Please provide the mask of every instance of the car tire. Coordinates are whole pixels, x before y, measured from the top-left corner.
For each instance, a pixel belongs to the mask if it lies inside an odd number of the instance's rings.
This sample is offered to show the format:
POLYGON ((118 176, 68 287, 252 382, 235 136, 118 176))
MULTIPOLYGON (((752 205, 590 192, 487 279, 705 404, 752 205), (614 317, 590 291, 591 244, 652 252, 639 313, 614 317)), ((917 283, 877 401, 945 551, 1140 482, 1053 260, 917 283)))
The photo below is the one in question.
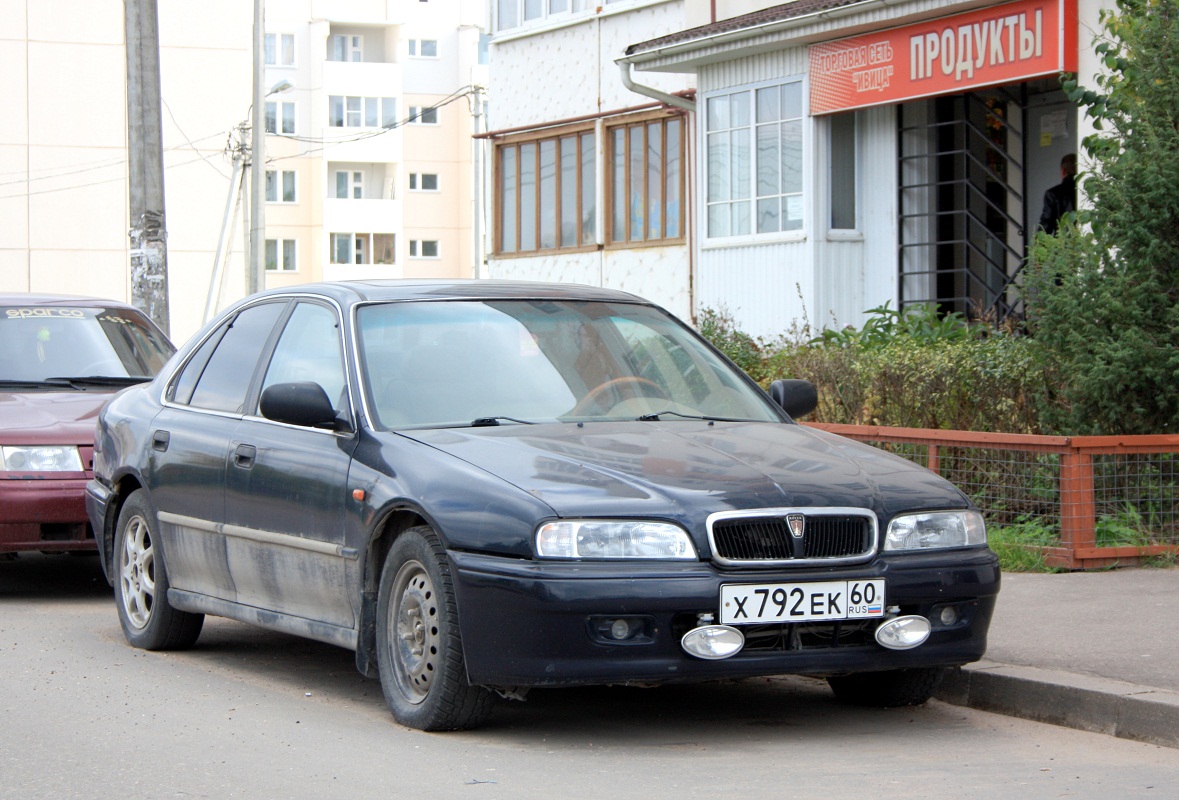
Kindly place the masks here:
POLYGON ((159 527, 155 512, 144 490, 137 490, 130 495, 120 511, 116 530, 114 590, 119 618, 125 637, 132 646, 148 650, 180 650, 190 648, 199 638, 205 615, 181 611, 171 606, 167 597, 169 582, 158 533, 159 527))
POLYGON ((939 667, 922 667, 916 668, 854 674, 828 678, 828 682, 835 695, 840 699, 857 705, 881 708, 915 706, 923 704, 931 698, 941 684, 946 669, 939 667))
POLYGON ((477 727, 487 719, 493 707, 494 695, 486 688, 468 684, 457 615, 457 606, 448 558, 435 532, 425 525, 405 530, 393 543, 383 566, 378 596, 376 639, 378 670, 385 699, 396 721, 405 726, 426 731, 460 730, 477 727))

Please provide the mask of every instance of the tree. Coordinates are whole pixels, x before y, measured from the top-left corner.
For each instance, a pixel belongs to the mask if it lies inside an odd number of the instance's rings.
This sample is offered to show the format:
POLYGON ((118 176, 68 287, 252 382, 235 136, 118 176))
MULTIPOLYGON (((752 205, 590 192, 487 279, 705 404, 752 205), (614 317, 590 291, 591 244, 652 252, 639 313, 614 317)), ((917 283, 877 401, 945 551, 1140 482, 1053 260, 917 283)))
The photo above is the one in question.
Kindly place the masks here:
POLYGON ((1095 49, 1108 71, 1096 78, 1096 89, 1083 88, 1074 77, 1061 82, 1068 96, 1085 110, 1097 130, 1082 142, 1088 161, 1081 183, 1091 204, 1062 225, 1056 236, 1036 235, 1028 277, 1029 323, 1047 368, 1057 375, 1053 424, 1067 433, 1179 433, 1179 117, 1178 0, 1117 0, 1117 9, 1103 11, 1095 49))

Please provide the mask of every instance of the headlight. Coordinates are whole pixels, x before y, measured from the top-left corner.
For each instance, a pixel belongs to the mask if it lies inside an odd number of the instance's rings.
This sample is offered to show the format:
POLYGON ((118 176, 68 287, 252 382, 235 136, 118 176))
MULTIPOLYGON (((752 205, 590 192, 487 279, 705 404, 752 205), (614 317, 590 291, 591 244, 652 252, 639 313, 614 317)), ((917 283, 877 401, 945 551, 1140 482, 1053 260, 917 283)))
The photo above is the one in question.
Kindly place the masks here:
POLYGON ((978 512, 962 510, 924 513, 900 516, 893 519, 888 526, 884 547, 884 551, 921 550, 985 545, 987 540, 983 518, 978 512))
POLYGON ((698 555, 687 532, 674 524, 644 521, 566 520, 546 524, 539 528, 536 535, 537 553, 543 558, 588 559, 672 559, 695 560, 698 555))
POLYGON ((82 472, 83 468, 78 449, 73 446, 0 446, 0 466, 6 471, 35 472, 82 472))

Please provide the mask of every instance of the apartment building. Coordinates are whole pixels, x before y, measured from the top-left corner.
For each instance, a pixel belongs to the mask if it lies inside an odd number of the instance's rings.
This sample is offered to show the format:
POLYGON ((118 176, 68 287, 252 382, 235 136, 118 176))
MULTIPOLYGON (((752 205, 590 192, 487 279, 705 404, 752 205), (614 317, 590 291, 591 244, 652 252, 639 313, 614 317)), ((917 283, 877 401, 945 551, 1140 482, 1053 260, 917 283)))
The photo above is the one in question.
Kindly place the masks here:
MULTIPOLYGON (((265 100, 265 286, 362 277, 467 277, 476 273, 481 259, 474 231, 473 111, 482 109, 470 87, 486 85, 483 0, 266 0, 265 87, 275 90, 265 100)), ((0 291, 69 292, 129 300, 125 44, 122 5, 71 0, 3 0, 0 4, 0 93, 8 102, 0 134, 0 291)), ((171 322, 173 337, 181 341, 199 327, 207 313, 245 294, 248 196, 239 197, 233 164, 251 115, 252 4, 238 0, 158 0, 171 322), (218 253, 223 234, 229 243, 218 253)))

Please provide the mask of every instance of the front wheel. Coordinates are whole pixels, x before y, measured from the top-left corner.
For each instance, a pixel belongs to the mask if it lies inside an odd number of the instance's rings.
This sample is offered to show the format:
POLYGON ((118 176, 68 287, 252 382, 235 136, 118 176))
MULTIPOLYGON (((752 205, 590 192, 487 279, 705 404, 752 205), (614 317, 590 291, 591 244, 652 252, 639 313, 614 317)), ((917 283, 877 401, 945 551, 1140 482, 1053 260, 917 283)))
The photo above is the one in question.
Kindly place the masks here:
POLYGON ((394 542, 386 558, 381 576, 377 613, 377 659, 381 684, 388 705, 396 721, 409 727, 427 731, 468 729, 479 726, 491 713, 494 696, 485 688, 468 684, 457 617, 457 607, 448 560, 436 533, 425 525, 404 531, 394 542))
POLYGON ((185 612, 172 608, 167 598, 169 582, 159 541, 157 518, 145 491, 137 490, 130 495, 120 511, 115 537, 115 596, 120 622, 126 638, 133 646, 149 650, 178 650, 190 648, 199 636, 205 615, 185 612))
POLYGON ((828 682, 834 693, 839 699, 859 705, 884 708, 922 705, 931 698, 941 684, 946 669, 939 667, 921 667, 915 668, 856 674, 828 678, 828 682))

